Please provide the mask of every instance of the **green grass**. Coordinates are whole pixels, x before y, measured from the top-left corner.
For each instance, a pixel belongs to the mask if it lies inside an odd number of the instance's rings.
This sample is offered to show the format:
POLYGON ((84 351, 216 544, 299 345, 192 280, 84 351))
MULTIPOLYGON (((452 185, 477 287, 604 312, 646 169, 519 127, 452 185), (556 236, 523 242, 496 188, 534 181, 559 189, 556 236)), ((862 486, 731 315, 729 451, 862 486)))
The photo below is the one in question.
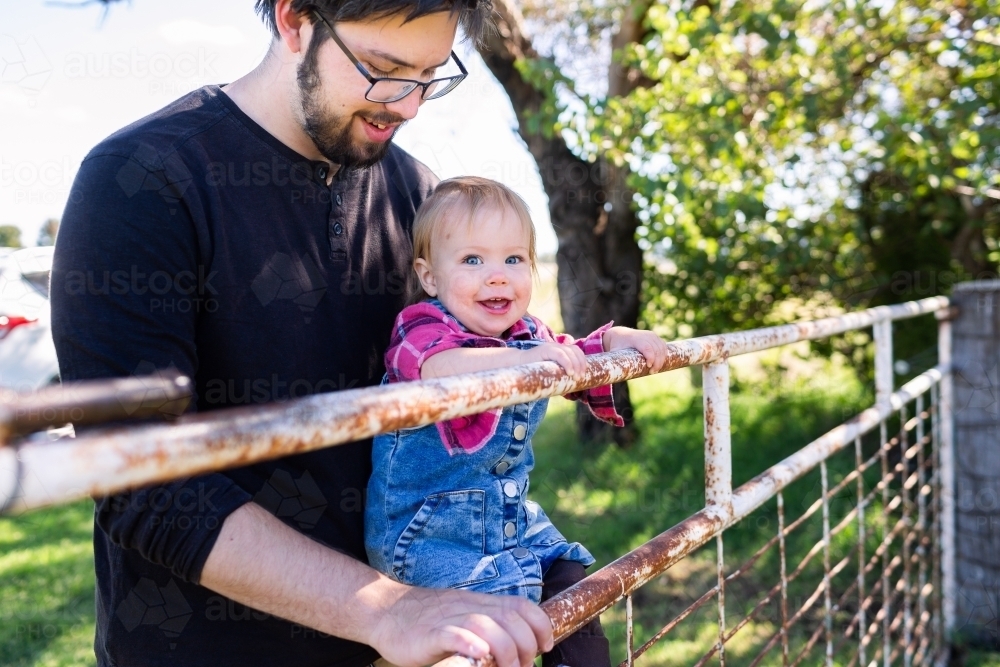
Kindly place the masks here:
MULTIPOLYGON (((532 478, 532 494, 568 538, 582 542, 595 554, 600 567, 686 518, 704 505, 701 395, 686 371, 677 371, 631 384, 641 438, 629 450, 610 445, 581 446, 575 439, 573 405, 556 398, 535 442, 537 465, 532 478)), ((92 505, 89 501, 0 521, 0 665, 15 667, 93 665, 93 604, 92 505)), ((735 383, 732 401, 734 487, 747 481, 871 402, 871 397, 849 372, 827 363, 784 376, 772 373, 735 383)), ((634 601, 637 636, 641 642, 716 583, 714 541, 636 593, 634 601)), ((709 602, 645 655, 639 664, 667 667, 692 665, 716 640, 718 629, 715 602, 709 602)), ((725 533, 725 569, 730 572, 777 532, 776 500, 771 501, 725 533)), ((772 549, 741 579, 727 587, 726 608, 729 629, 778 581, 778 549, 772 549)), ((781 623, 777 605, 771 604, 727 644, 727 665, 746 665, 781 623)), ((784 491, 786 523, 801 515, 819 495, 819 472, 812 472, 784 491)), ((822 533, 819 513, 788 538, 788 569, 792 569, 822 533)), ((800 580, 789 587, 789 609, 799 606, 822 578, 822 557, 819 553, 800 580)), ((624 611, 620 603, 602 617, 618 660, 624 656, 624 611)), ((855 466, 852 449, 835 455, 828 463, 831 487, 855 466)), ((855 524, 834 539, 830 557, 833 563, 857 548, 855 524)), ((881 536, 878 502, 866 520, 866 554, 872 554, 881 536)), ((854 483, 830 503, 833 523, 854 507, 854 483)), ((813 613, 789 637, 793 656, 818 621, 813 613)), ((1000 667, 998 655, 969 652, 964 663, 970 667, 1000 667)), ((856 574, 855 560, 834 583, 834 590, 844 590, 856 574)), ((811 655, 803 664, 817 664, 823 650, 822 641, 811 655)), ((780 650, 770 654, 762 665, 780 664, 780 650)), ((871 489, 879 471, 865 475, 865 488, 871 489)), ((866 455, 874 451, 874 440, 865 440, 866 455)))
POLYGON ((36 512, 14 519, 0 519, 0 660, 0 665, 7 667, 63 667, 95 664, 92 646, 94 633, 94 585, 92 534, 93 504, 90 500, 68 506, 36 512))

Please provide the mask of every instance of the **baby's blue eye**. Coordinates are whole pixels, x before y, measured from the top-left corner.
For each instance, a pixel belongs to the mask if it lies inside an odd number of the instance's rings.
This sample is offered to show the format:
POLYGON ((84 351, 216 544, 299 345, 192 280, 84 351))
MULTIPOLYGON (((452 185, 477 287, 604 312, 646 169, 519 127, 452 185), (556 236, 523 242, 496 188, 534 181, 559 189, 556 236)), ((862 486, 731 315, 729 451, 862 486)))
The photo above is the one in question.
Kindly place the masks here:
POLYGON ((477 256, 468 256, 462 259, 464 264, 477 265, 482 263, 482 259, 477 256))
POLYGON ((517 264, 523 261, 523 259, 519 256, 511 256, 507 258, 506 257, 505 263, 508 264, 517 264))

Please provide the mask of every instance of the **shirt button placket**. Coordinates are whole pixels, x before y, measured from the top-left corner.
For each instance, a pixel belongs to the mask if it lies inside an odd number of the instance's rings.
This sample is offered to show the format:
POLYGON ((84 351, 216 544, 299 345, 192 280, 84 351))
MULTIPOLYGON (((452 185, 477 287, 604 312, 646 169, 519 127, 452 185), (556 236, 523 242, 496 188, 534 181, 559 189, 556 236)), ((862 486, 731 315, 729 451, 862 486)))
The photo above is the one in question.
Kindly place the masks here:
MULTIPOLYGON (((504 548, 509 549, 519 546, 517 536, 517 524, 521 505, 520 490, 518 484, 515 480, 509 479, 504 481, 501 488, 504 495, 504 548)), ((515 407, 513 416, 514 424, 512 431, 513 442, 506 455, 519 455, 524 446, 527 433, 527 405, 519 405, 515 407)), ((496 466, 495 471, 501 475, 510 468, 502 462, 496 466)))
MULTIPOLYGON (((342 192, 331 190, 331 209, 329 221, 329 239, 331 251, 331 259, 335 262, 346 262, 347 256, 347 239, 343 206, 344 198, 342 192)), ((334 187, 338 187, 335 182, 334 187)))

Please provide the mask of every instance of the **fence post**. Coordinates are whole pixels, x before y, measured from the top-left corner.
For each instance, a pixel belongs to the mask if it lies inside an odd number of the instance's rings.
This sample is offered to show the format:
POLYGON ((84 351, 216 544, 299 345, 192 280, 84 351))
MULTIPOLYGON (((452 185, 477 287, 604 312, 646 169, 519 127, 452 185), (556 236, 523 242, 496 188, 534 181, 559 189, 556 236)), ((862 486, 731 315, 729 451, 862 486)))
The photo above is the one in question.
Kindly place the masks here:
POLYGON ((873 324, 873 335, 875 346, 875 374, 876 402, 881 403, 887 401, 893 392, 893 365, 892 322, 889 318, 873 324))
POLYGON ((705 444, 706 505, 719 511, 728 523, 733 514, 732 497, 732 477, 729 387, 730 376, 728 360, 724 359, 703 365, 704 432, 705 444))
POLYGON ((996 644, 1000 601, 1000 427, 1000 379, 997 374, 1000 357, 1000 280, 959 283, 953 290, 952 304, 957 310, 957 317, 951 323, 953 374, 942 385, 941 401, 943 516, 944 529, 953 520, 954 540, 950 545, 946 529, 943 536, 944 607, 946 628, 962 640, 978 644, 996 644), (950 434, 947 421, 950 402, 953 430, 950 434), (949 484, 954 494, 949 508, 949 484))

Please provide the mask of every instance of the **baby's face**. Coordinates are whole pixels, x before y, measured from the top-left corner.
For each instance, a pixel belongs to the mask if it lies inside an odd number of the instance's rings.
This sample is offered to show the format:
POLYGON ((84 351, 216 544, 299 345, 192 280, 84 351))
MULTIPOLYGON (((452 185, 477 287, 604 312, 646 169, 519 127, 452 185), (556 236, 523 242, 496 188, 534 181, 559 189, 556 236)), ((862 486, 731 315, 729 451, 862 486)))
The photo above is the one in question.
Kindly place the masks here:
POLYGON ((419 259, 415 264, 427 293, 438 298, 448 310, 470 331, 485 336, 499 336, 526 314, 532 291, 532 275, 529 250, 530 238, 529 233, 514 212, 498 208, 486 208, 477 212, 475 222, 442 223, 432 232, 430 260, 422 271, 419 259))

